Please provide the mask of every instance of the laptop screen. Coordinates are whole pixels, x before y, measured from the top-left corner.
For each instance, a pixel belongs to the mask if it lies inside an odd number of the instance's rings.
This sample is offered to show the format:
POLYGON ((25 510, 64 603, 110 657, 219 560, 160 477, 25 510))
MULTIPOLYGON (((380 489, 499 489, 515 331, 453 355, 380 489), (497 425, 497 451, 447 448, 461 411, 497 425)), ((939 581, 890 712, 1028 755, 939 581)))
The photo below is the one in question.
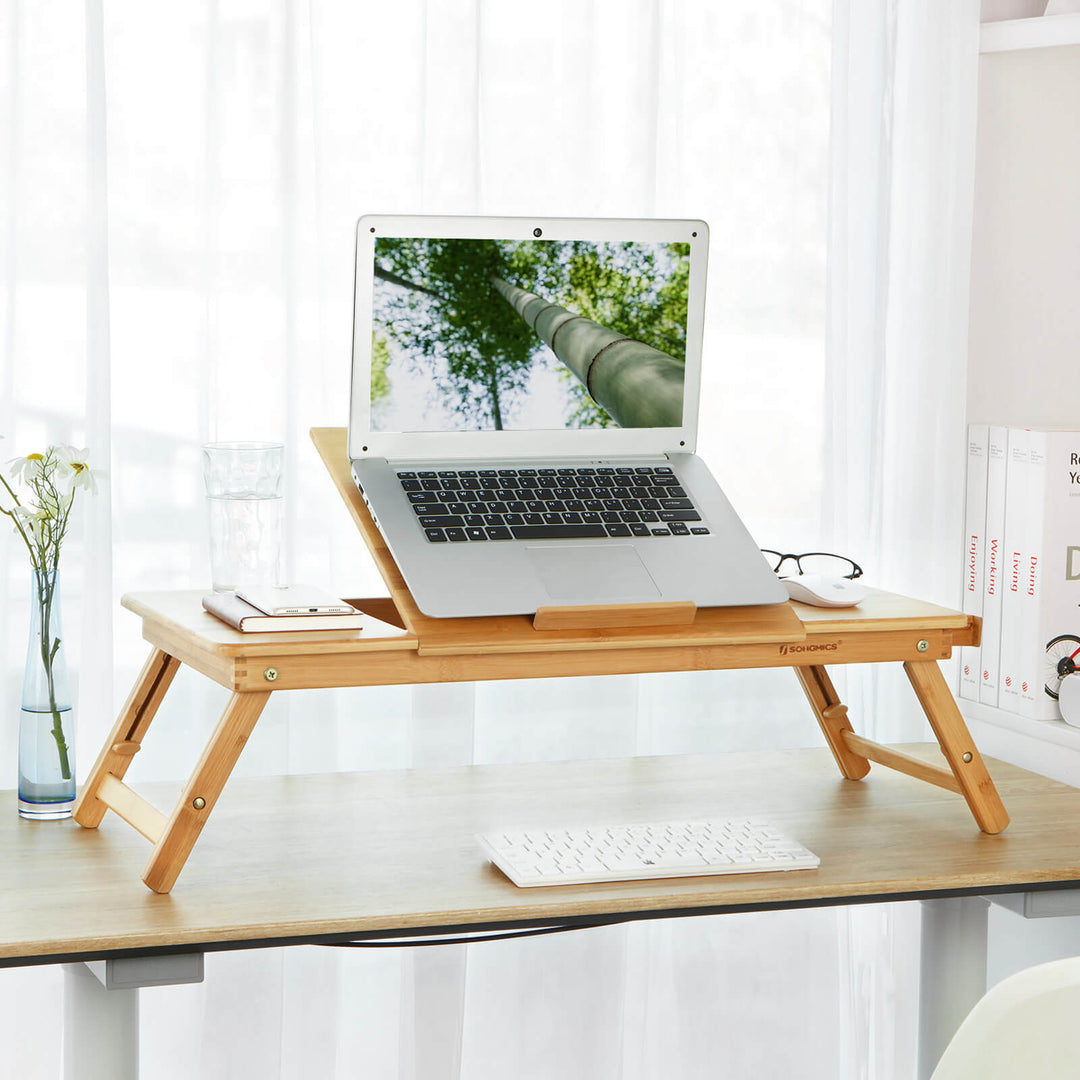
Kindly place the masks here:
POLYGON ((679 428, 683 423, 691 244, 682 241, 465 238, 379 235, 373 238, 370 402, 371 432, 456 432, 679 428))

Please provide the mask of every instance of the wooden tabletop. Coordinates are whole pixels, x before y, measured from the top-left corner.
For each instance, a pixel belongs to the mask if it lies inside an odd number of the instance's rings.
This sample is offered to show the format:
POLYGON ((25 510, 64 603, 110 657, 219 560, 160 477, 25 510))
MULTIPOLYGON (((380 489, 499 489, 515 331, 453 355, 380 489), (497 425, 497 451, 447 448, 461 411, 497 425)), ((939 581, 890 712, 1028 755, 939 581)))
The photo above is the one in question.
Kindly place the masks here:
POLYGON ((943 659, 958 645, 978 642, 978 620, 947 608, 873 589, 858 608, 825 610, 800 604, 773 605, 768 608, 700 608, 692 625, 561 631, 535 631, 526 616, 429 620, 416 631, 407 630, 391 598, 347 598, 371 618, 362 631, 282 633, 240 633, 203 610, 199 591, 126 594, 121 604, 142 619, 144 639, 224 686, 239 690, 296 689, 330 686, 377 685, 739 668, 943 659), (776 606, 794 621, 794 631, 785 619, 777 629, 776 606), (268 668, 275 673, 272 685, 263 678, 268 668))
MULTIPOLYGON (((827 750, 801 750, 760 754, 723 754, 233 780, 229 784, 173 892, 159 896, 139 881, 146 841, 122 822, 108 818, 99 829, 19 820, 12 791, 0 795, 0 966, 175 949, 238 948, 332 940, 374 933, 538 923, 557 918, 587 921, 682 914, 1080 886, 1080 791, 999 762, 987 762, 1013 820, 1006 832, 991 836, 973 827, 966 805, 950 793, 887 769, 874 769, 864 782, 841 779, 827 750), (822 857, 819 870, 645 882, 518 889, 483 859, 473 834, 501 827, 679 819, 717 815, 763 816, 785 828, 822 857)), ((180 785, 145 785, 150 801, 168 806, 180 785)), ((918 747, 911 752, 938 758, 936 747, 918 747)))

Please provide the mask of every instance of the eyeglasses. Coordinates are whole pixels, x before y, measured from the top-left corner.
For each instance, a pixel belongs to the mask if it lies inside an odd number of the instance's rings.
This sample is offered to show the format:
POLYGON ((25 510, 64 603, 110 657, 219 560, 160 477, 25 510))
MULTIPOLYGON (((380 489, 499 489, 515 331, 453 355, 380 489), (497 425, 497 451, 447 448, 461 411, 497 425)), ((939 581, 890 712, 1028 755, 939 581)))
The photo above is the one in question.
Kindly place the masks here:
POLYGON ((797 574, 820 574, 826 576, 854 579, 861 576, 863 572, 862 567, 849 558, 833 554, 817 552, 798 554, 782 553, 769 549, 761 549, 763 555, 772 570, 782 577, 793 575, 789 573, 781 573, 781 569, 788 560, 794 561, 797 574))

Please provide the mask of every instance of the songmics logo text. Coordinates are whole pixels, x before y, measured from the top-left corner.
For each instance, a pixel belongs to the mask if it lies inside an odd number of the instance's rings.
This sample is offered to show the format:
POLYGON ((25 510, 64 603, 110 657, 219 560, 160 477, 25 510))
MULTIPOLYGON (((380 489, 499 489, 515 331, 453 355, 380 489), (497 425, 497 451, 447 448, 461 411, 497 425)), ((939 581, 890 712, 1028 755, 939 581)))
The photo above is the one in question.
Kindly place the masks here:
POLYGON ((784 644, 780 645, 780 656, 804 653, 827 652, 836 651, 839 646, 839 642, 825 642, 821 643, 795 644, 790 645, 784 644))

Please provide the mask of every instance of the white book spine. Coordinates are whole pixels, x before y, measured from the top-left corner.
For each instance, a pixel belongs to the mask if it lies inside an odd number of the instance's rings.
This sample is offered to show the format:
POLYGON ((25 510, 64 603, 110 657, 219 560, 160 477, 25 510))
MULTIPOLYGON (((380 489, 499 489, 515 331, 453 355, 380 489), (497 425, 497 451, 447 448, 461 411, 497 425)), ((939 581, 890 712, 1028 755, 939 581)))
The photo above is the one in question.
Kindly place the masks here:
POLYGON ((1044 434, 1045 462, 1039 498, 1042 504, 1041 535, 1035 579, 1037 606, 1037 619, 1031 631, 1030 651, 1035 691, 1026 713, 1034 719, 1056 719, 1061 717, 1057 694, 1061 679, 1080 665, 1080 431, 1051 431, 1044 434))
POLYGON ((1023 593, 1025 550, 1029 542, 1031 505, 1029 500, 1028 473, 1030 461, 1029 432, 1025 429, 1010 429, 1008 439, 1004 544, 1003 585, 1001 603, 999 683, 998 707, 1014 713, 1021 714, 1020 657, 1023 647, 1023 593))
POLYGON ((1008 444, 1008 428, 990 425, 988 434, 986 536, 984 551, 982 628, 980 655, 981 666, 979 696, 980 703, 994 706, 998 705, 998 692, 1000 656, 1001 600, 1003 581, 1004 537, 1008 444))
MULTIPOLYGON (((983 612, 987 498, 989 427, 982 424, 971 424, 968 430, 968 446, 965 491, 965 527, 963 573, 963 611, 968 614, 981 617, 983 612)), ((961 697, 971 700, 979 700, 982 667, 980 646, 962 646, 959 655, 960 680, 959 691, 961 697)))
POLYGON ((1047 512, 1047 472, 1048 432, 1028 431, 1028 458, 1025 497, 1028 506, 1021 572, 1017 659, 1017 672, 1020 694, 1020 712, 1028 718, 1045 718, 1053 714, 1043 706, 1043 700, 1050 702, 1043 690, 1042 659, 1046 643, 1042 580, 1045 557, 1047 512))

